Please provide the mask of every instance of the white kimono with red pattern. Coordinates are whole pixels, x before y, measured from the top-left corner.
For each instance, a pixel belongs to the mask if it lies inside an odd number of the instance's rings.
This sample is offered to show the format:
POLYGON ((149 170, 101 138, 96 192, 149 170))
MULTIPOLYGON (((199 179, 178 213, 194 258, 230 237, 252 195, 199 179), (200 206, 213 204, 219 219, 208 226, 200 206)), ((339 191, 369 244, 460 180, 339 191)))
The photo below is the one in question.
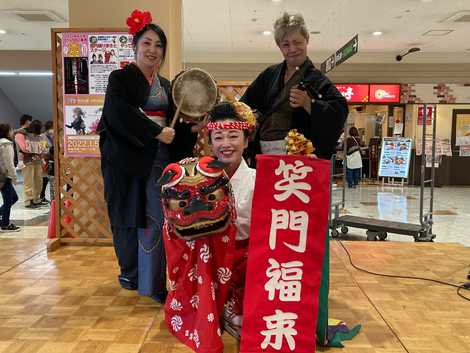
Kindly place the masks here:
POLYGON ((225 232, 194 240, 186 241, 169 233, 166 226, 164 237, 167 259, 169 286, 169 292, 165 306, 165 319, 172 334, 196 352, 201 353, 223 353, 223 344, 221 338, 221 320, 231 281, 235 250, 235 237, 236 229, 234 225, 230 224, 225 232))

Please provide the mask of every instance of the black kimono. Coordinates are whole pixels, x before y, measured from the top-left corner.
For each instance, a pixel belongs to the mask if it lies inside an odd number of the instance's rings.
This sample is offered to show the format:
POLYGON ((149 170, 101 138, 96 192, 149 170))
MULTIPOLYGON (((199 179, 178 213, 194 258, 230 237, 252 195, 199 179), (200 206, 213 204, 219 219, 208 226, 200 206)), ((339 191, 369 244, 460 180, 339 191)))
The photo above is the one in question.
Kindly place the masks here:
MULTIPOLYGON (((309 83, 307 90, 316 101, 311 105, 311 115, 301 107, 295 109, 291 108, 288 127, 285 123, 281 128, 283 133, 278 138, 282 140, 289 129, 296 129, 312 142, 315 148, 315 153, 319 158, 326 159, 331 158, 347 117, 348 113, 347 101, 325 75, 315 68, 312 62, 308 58, 300 68, 304 70, 303 81, 309 83)), ((250 85, 241 99, 253 109, 257 109, 262 114, 268 113, 284 85, 284 76, 286 69, 286 62, 267 67, 250 85)), ((260 145, 260 137, 258 133, 252 146, 254 154, 261 153, 260 145)), ((258 123, 269 124, 269 118, 263 120, 259 118, 258 123)), ((258 125, 258 131, 264 127, 258 125)))
MULTIPOLYGON (((147 227, 147 217, 146 206, 147 202, 146 189, 160 143, 155 137, 161 132, 162 128, 146 116, 141 109, 146 103, 149 95, 150 87, 148 82, 144 75, 136 65, 131 64, 122 69, 113 71, 110 75, 101 119, 98 128, 100 136, 101 166, 104 182, 104 193, 113 235, 113 241, 121 270, 120 281, 122 286, 129 289, 136 289, 138 278, 137 262, 138 242, 137 229, 147 227)), ((175 161, 191 155, 196 139, 196 134, 192 134, 190 125, 178 122, 175 127, 176 132, 175 139, 168 147, 169 161, 175 161)), ((170 81, 158 75, 161 84, 171 103, 170 81)), ((173 109, 170 103, 166 116, 167 120, 171 120, 173 116, 173 109)))

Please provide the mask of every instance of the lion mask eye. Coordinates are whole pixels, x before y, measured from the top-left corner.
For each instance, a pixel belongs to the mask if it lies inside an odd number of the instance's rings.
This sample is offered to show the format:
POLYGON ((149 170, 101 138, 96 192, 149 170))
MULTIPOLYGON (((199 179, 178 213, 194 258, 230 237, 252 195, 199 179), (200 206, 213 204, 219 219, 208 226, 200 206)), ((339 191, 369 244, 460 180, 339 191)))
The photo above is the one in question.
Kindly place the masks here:
POLYGON ((201 158, 200 158, 198 163, 196 167, 199 172, 203 175, 205 176, 214 178, 219 176, 223 174, 223 169, 215 163, 214 162, 218 161, 214 158, 209 156, 205 156, 201 158))
POLYGON ((164 170, 160 179, 159 178, 158 184, 162 185, 162 189, 164 189, 172 187, 179 183, 183 178, 185 175, 185 169, 180 165, 176 163, 170 163, 164 170))

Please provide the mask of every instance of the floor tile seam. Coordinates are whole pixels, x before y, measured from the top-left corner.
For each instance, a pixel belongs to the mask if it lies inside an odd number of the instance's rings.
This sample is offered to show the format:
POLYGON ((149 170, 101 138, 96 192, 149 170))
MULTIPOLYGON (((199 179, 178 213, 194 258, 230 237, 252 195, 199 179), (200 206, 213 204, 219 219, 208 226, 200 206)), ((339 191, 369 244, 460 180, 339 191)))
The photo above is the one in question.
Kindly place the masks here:
MULTIPOLYGON (((38 256, 45 252, 47 252, 47 246, 44 246, 44 248, 38 251, 37 251, 27 258, 16 264, 12 266, 6 270, 0 273, 0 277, 4 275, 18 267, 32 260, 38 256)), ((49 271, 45 271, 42 276, 36 279, 38 280, 42 279, 46 274, 49 271)), ((36 282, 37 281, 33 282, 36 283, 36 282)))
POLYGON ((382 313, 379 309, 374 303, 372 299, 368 296, 364 289, 357 281, 352 272, 350 268, 345 262, 344 256, 340 256, 337 254, 340 258, 342 262, 344 267, 349 274, 351 279, 360 290, 367 300, 372 307, 377 313, 391 332, 405 352, 410 353, 410 352, 407 348, 404 343, 400 338, 395 330, 392 326, 392 324, 387 321, 382 313))
POLYGON ((142 353, 142 350, 152 329, 152 328, 156 322, 159 315, 159 314, 158 310, 154 315, 152 320, 151 322, 146 329, 145 335, 144 336, 140 344, 140 347, 138 353, 142 353))

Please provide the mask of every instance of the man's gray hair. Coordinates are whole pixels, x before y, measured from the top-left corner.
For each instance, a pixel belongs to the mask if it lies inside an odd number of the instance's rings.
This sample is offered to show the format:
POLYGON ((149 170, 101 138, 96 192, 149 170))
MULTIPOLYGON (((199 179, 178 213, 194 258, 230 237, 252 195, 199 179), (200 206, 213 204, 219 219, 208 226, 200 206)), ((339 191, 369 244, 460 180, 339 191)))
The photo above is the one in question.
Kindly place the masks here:
POLYGON ((290 14, 286 12, 274 22, 274 37, 277 45, 279 46, 282 40, 286 34, 298 31, 308 42, 309 38, 309 33, 302 15, 298 13, 296 14, 290 14))

